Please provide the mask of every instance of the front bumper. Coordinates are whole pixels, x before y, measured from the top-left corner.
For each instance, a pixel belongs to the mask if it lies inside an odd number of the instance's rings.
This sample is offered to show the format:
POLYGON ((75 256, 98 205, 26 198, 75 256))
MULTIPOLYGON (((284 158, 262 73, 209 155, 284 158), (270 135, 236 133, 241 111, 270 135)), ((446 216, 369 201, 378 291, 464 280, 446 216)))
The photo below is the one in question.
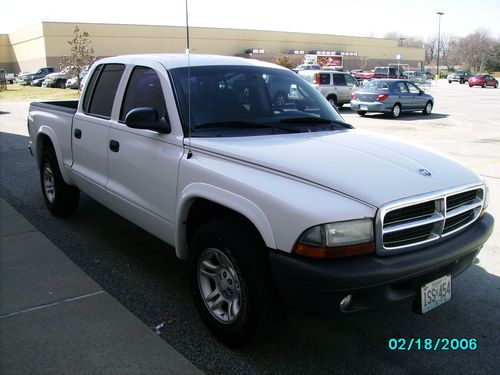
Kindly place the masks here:
POLYGON ((317 260, 300 257, 276 251, 270 252, 270 262, 276 289, 284 304, 289 307, 324 316, 345 315, 383 308, 395 304, 415 301, 419 303, 418 297, 421 286, 444 275, 449 274, 454 278, 470 266, 493 230, 494 220, 491 215, 486 214, 458 235, 424 249, 409 253, 383 257, 372 255, 333 260, 317 260), (352 297, 352 303, 341 310, 340 301, 350 293, 352 297))

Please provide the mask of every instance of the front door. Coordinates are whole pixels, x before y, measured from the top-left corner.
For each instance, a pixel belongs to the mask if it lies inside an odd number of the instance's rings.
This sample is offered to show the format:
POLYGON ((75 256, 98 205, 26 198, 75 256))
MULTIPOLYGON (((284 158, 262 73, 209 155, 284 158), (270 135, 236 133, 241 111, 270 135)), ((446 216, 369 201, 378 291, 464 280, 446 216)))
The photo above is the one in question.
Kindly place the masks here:
MULTIPOLYGON (((108 205, 118 213, 169 243, 173 243, 176 202, 178 165, 183 154, 182 136, 173 132, 169 134, 161 134, 155 131, 130 128, 125 123, 126 115, 135 108, 146 107, 155 108, 159 118, 164 117, 172 123, 172 117, 167 110, 166 102, 175 103, 169 81, 166 77, 165 68, 158 64, 144 62, 144 64, 135 66, 130 72, 120 111, 116 120, 112 122, 109 134, 109 147, 108 156, 109 178, 106 189, 108 205)), ((171 113, 176 113, 175 108, 171 108, 171 113)))

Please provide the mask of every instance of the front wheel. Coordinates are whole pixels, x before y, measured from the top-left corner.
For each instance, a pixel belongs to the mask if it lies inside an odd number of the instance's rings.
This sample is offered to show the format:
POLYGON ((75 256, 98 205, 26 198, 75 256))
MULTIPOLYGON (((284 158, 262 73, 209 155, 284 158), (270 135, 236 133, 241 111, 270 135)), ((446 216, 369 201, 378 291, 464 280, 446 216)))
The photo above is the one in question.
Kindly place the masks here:
POLYGON ((473 85, 471 84, 469 84, 469 87, 473 87, 473 85))
POLYGON ((400 116, 401 112, 401 106, 398 104, 396 104, 392 107, 391 112, 391 116, 394 118, 398 118, 400 116))
POLYGON ((189 280, 191 291, 198 313, 209 329, 219 340, 230 346, 243 346, 263 336, 269 327, 274 313, 274 298, 266 249, 259 237, 243 224, 226 218, 212 220, 200 226, 193 235, 190 244, 189 280))
POLYGON ((425 106, 423 110, 422 111, 424 115, 430 115, 431 111, 432 113, 433 105, 431 101, 428 101, 425 106))
POLYGON ((498 88, 499 84, 497 81, 494 86, 494 88, 498 88))
POLYGON ((79 201, 79 190, 75 187, 70 185, 65 182, 61 174, 54 151, 51 149, 46 151, 42 154, 40 168, 40 174, 41 188, 45 203, 50 212, 55 216, 62 217, 72 214, 77 208, 79 201))

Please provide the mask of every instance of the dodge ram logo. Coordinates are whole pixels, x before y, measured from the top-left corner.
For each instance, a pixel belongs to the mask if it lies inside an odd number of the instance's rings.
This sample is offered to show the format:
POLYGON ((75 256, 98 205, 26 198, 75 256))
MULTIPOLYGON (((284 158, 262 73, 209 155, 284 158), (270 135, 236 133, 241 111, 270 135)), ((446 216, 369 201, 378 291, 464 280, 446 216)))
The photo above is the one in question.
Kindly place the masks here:
POLYGON ((422 175, 427 177, 431 176, 431 172, 426 169, 422 168, 420 169, 418 169, 417 172, 422 175))

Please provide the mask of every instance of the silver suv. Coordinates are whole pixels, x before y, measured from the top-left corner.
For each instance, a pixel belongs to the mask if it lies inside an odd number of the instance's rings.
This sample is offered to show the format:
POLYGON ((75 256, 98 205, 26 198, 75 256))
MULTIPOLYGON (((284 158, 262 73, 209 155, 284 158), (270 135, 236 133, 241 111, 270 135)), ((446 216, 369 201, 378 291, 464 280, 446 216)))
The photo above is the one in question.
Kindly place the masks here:
POLYGON ((360 88, 357 80, 348 73, 336 71, 318 70, 306 70, 304 71, 299 71, 298 74, 323 95, 333 106, 341 107, 345 104, 350 102, 352 93, 360 88))

